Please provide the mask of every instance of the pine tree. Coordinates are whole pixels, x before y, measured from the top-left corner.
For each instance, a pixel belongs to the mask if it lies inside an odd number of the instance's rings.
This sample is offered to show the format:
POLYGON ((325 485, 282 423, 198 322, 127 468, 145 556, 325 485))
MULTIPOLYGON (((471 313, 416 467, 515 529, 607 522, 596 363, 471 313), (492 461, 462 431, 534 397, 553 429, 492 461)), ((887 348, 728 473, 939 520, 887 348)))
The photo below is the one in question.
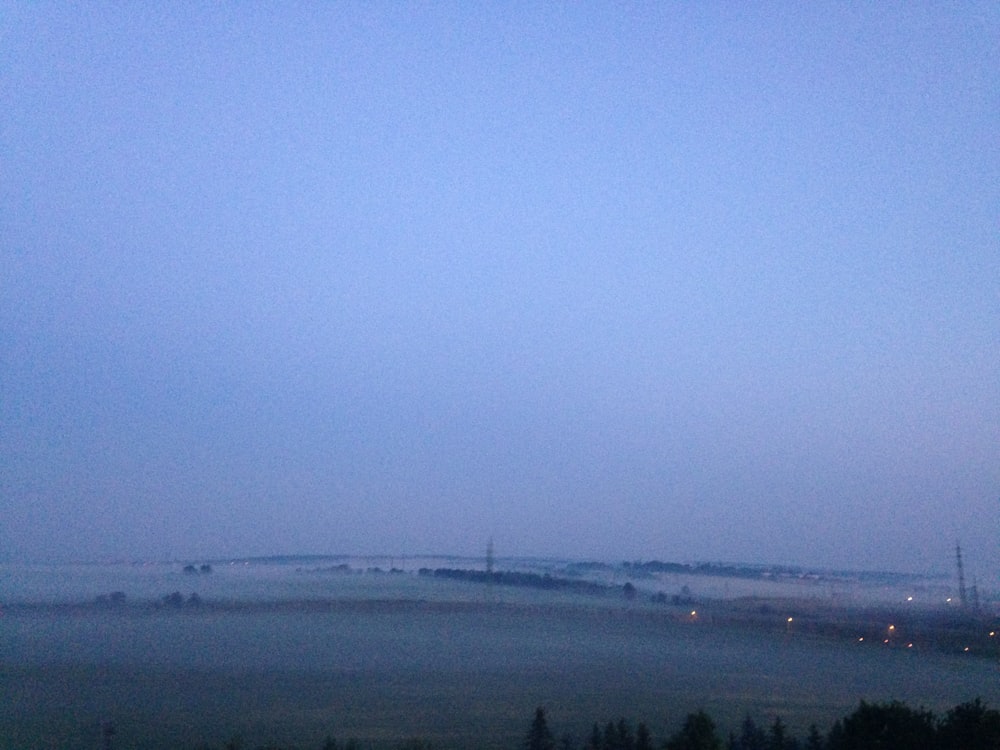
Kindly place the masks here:
POLYGON ((765 750, 767 740, 767 736, 764 730, 756 724, 752 717, 748 714, 742 722, 740 738, 734 746, 740 750, 765 750))
POLYGON ((535 715, 525 741, 525 750, 555 750, 555 741, 553 736, 547 725, 547 721, 544 708, 539 706, 535 711, 535 715))
POLYGON ((635 750, 653 750, 653 745, 651 736, 648 728, 645 723, 640 722, 636 729, 635 750))
POLYGON ((616 727, 613 721, 608 721, 604 729, 603 735, 602 750, 620 750, 616 727))
POLYGON ((778 715, 770 728, 768 735, 768 742, 767 744, 768 750, 786 750, 787 744, 786 729, 785 725, 778 715))
POLYGON ((601 750, 602 746, 602 735, 601 730, 598 724, 594 721, 586 746, 587 750, 601 750))
POLYGON ((634 750, 634 739, 630 727, 623 716, 617 723, 617 743, 620 750, 634 750))
POLYGON ((670 738, 666 744, 666 750, 721 750, 721 742, 716 733, 714 722, 703 710, 687 716, 681 729, 670 738))

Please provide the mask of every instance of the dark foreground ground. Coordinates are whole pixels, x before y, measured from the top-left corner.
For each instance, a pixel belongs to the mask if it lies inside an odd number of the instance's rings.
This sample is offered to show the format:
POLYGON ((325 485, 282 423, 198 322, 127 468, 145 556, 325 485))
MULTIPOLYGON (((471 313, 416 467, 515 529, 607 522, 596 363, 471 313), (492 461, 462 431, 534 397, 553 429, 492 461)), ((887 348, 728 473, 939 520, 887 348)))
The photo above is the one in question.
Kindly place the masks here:
POLYGON ((391 748, 410 737, 421 737, 438 748, 518 748, 535 706, 546 705, 553 733, 585 737, 592 721, 620 717, 645 722, 659 742, 674 730, 688 712, 704 709, 717 720, 724 737, 749 713, 765 723, 779 715, 802 738, 812 722, 824 730, 862 701, 899 700, 941 712, 979 696, 991 707, 1000 706, 1000 671, 991 622, 942 612, 877 609, 831 610, 809 602, 752 600, 659 607, 633 602, 591 604, 583 600, 550 604, 506 602, 376 601, 317 600, 258 603, 205 602, 174 607, 161 602, 7 607, 0 624, 0 748, 99 748, 101 721, 114 721, 116 748, 192 748, 206 744, 217 747, 239 735, 247 748, 268 744, 319 748, 326 736, 358 739, 360 748, 391 748))

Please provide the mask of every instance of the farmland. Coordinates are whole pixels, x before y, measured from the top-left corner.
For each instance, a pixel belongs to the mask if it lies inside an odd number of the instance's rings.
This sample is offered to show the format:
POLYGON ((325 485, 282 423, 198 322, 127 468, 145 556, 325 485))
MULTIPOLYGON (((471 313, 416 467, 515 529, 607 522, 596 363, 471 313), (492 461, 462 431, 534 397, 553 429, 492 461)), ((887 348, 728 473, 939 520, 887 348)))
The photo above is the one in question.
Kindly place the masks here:
POLYGON ((831 619, 817 603, 792 599, 700 601, 696 608, 652 605, 644 595, 635 600, 539 590, 501 589, 407 573, 346 575, 296 567, 225 570, 186 578, 173 569, 125 573, 111 581, 107 571, 83 571, 69 590, 34 588, 32 596, 15 596, 26 580, 6 581, 4 617, 0 618, 0 690, 10 699, 0 702, 0 747, 95 747, 99 721, 113 720, 118 728, 116 747, 178 748, 220 744, 237 735, 249 745, 320 747, 324 737, 357 738, 363 747, 390 748, 409 737, 422 737, 438 748, 516 748, 535 706, 546 705, 554 731, 583 737, 592 721, 621 716, 645 722, 661 740, 685 714, 703 707, 729 732, 748 713, 766 719, 779 715, 800 735, 812 721, 824 728, 863 700, 900 700, 938 710, 979 696, 992 706, 1000 704, 1000 677, 994 657, 920 645, 860 641, 853 634, 870 609, 844 610, 843 631, 815 626, 831 619), (198 606, 165 607, 151 591, 201 590, 198 606), (93 603, 107 584, 129 589, 125 603, 114 607, 93 603), (786 607, 798 606, 808 627, 786 622, 786 607))

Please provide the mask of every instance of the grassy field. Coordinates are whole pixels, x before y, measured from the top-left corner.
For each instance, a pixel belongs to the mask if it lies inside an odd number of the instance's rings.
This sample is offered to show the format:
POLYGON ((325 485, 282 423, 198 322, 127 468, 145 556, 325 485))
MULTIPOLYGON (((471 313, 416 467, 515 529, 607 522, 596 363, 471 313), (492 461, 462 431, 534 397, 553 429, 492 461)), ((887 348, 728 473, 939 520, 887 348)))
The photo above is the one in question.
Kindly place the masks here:
POLYGON ((548 603, 534 592, 522 599, 508 591, 504 601, 354 600, 281 607, 211 607, 173 612, 147 608, 7 611, 0 624, 0 748, 98 748, 100 720, 116 722, 116 748, 192 748, 205 744, 217 747, 238 734, 247 748, 269 743, 318 749, 326 735, 360 740, 362 748, 390 748, 409 737, 423 737, 439 748, 517 748, 537 704, 548 708, 552 730, 584 738, 591 723, 618 717, 647 722, 659 743, 689 712, 704 707, 728 733, 748 712, 765 721, 778 714, 801 736, 812 721, 824 729, 863 700, 899 700, 940 711, 979 695, 993 707, 1000 705, 1000 674, 995 661, 972 656, 889 648, 778 630, 739 627, 706 617, 688 619, 678 610, 564 600, 548 603))

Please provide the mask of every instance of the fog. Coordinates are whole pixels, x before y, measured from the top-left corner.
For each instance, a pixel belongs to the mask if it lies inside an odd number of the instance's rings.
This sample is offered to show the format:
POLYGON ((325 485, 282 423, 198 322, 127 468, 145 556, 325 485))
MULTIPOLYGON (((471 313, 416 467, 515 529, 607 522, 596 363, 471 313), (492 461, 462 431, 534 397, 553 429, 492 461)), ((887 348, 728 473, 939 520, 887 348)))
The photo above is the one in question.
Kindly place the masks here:
POLYGON ((779 715, 793 736, 804 737, 813 723, 824 733, 861 701, 901 701, 940 713, 977 697, 997 706, 996 644, 986 631, 987 621, 937 597, 939 580, 886 577, 864 581, 840 575, 836 591, 826 579, 727 578, 735 599, 713 598, 719 575, 626 575, 623 569, 590 568, 583 578, 573 562, 504 559, 496 569, 546 574, 548 583, 587 580, 600 585, 585 592, 459 581, 432 574, 425 564, 484 565, 482 560, 409 559, 413 569, 377 567, 374 560, 299 559, 204 562, 185 572, 183 564, 0 567, 0 691, 0 747, 96 748, 102 727, 113 723, 115 747, 220 747, 239 740, 249 747, 321 747, 325 737, 356 740, 365 747, 388 750, 415 736, 442 749, 520 747, 534 708, 547 706, 555 729, 581 746, 593 722, 612 718, 646 722, 655 738, 666 738, 689 712, 705 709, 723 734, 737 731, 748 715, 766 724, 779 715))

